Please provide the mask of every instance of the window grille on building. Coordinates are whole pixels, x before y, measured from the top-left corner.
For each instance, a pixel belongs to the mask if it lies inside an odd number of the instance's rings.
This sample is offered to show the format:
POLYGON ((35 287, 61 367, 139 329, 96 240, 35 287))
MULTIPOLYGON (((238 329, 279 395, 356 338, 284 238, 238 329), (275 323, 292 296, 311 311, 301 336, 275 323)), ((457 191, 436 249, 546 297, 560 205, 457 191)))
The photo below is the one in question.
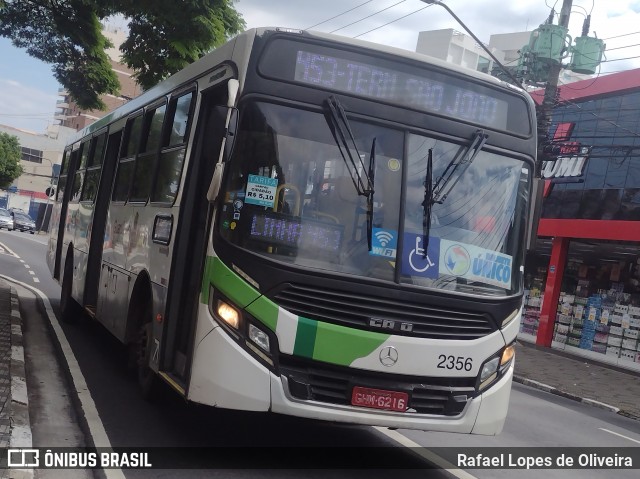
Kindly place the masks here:
POLYGON ((43 152, 39 150, 22 147, 22 160, 25 161, 37 163, 41 164, 43 159, 43 152))

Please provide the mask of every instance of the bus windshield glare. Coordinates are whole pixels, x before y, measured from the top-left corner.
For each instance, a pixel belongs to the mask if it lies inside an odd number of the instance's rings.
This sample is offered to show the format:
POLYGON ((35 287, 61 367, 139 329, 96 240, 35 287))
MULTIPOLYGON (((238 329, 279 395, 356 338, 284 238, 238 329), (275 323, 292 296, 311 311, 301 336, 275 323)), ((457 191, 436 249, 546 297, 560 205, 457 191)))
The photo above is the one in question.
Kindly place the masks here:
MULTIPOLYGON (((446 197, 432 204, 427 238, 424 227, 425 175, 431 150, 433 182, 446 175, 446 169, 465 145, 350 119, 349 124, 362 160, 358 165, 368 164, 371 147, 375 144, 375 188, 372 223, 367 222, 367 197, 360 194, 323 113, 297 109, 263 102, 251 102, 244 106, 234 155, 230 161, 219 227, 221 235, 233 244, 273 260, 303 267, 421 287, 478 295, 509 296, 521 291, 521 258, 531 172, 524 161, 478 149, 473 160, 446 182, 453 183, 446 197), (366 238, 369 226, 372 234, 370 249, 366 238)), ((360 177, 366 177, 366 171, 358 171, 360 177)))

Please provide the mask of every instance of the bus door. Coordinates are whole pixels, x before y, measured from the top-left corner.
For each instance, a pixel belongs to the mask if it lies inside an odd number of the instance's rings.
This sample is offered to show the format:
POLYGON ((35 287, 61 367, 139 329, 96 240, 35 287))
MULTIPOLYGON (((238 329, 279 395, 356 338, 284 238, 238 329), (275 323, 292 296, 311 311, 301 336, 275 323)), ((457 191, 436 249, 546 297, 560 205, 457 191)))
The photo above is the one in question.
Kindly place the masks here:
POLYGON ((220 151, 225 132, 225 125, 227 113, 227 81, 230 76, 227 72, 227 78, 219 84, 204 91, 200 103, 195 137, 183 190, 173 252, 170 281, 171 286, 167 303, 164 353, 162 361, 162 369, 170 373, 174 379, 186 386, 188 379, 190 360, 193 350, 193 337, 195 333, 197 310, 207 248, 207 239, 211 224, 212 210, 207 198, 207 192, 220 151))
POLYGON ((70 187, 74 180, 75 170, 80 152, 79 147, 79 143, 73 146, 73 150, 67 150, 60 174, 58 184, 58 195, 57 200, 60 204, 60 208, 56 234, 57 237, 56 242, 55 263, 53 273, 55 278, 62 281, 62 276, 61 271, 63 271, 65 257, 63 260, 62 255, 67 253, 63 251, 63 244, 65 236, 67 220, 68 204, 71 193, 70 187))
POLYGON ((108 135, 106 151, 102 165, 98 190, 95 201, 87 264, 84 304, 91 312, 96 313, 102 258, 103 249, 110 238, 105 236, 105 228, 113 178, 118 158, 118 153, 122 136, 123 128, 108 135))

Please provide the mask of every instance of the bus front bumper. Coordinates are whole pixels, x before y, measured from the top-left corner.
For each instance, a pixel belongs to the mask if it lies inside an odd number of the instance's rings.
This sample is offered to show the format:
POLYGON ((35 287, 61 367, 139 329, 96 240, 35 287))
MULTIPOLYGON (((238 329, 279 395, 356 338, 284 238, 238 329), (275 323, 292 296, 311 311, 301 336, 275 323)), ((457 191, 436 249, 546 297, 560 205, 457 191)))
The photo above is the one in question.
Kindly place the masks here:
POLYGON ((397 412, 297 399, 289 393, 285 378, 277 376, 236 343, 229 340, 228 335, 219 327, 215 327, 202 342, 196 350, 188 395, 188 399, 200 403, 222 408, 257 411, 270 411, 282 414, 325 421, 407 429, 491 435, 499 434, 503 427, 509 401, 513 375, 514 362, 512 362, 501 378, 480 395, 468 401, 462 413, 456 416, 443 416, 427 414, 397 412))

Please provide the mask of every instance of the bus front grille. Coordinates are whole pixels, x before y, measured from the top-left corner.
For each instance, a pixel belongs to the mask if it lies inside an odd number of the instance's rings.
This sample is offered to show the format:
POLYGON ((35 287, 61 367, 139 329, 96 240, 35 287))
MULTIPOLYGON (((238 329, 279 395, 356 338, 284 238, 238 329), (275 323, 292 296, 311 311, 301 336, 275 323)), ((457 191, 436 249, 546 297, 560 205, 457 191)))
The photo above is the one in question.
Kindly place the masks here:
POLYGON ((496 325, 489 314, 462 310, 454 307, 440 307, 422 304, 404 299, 397 299, 336 290, 332 290, 306 285, 286 283, 266 295, 283 308, 297 315, 311 319, 356 328, 416 337, 439 339, 471 340, 483 337, 497 330, 496 325))
POLYGON ((443 378, 390 375, 323 364, 310 364, 287 355, 280 355, 280 373, 287 378, 288 389, 292 397, 302 400, 311 400, 330 404, 351 405, 352 389, 356 386, 392 391, 407 392, 409 399, 407 413, 430 414, 444 416, 455 416, 460 414, 466 405, 477 393, 475 386, 476 378, 443 378))

